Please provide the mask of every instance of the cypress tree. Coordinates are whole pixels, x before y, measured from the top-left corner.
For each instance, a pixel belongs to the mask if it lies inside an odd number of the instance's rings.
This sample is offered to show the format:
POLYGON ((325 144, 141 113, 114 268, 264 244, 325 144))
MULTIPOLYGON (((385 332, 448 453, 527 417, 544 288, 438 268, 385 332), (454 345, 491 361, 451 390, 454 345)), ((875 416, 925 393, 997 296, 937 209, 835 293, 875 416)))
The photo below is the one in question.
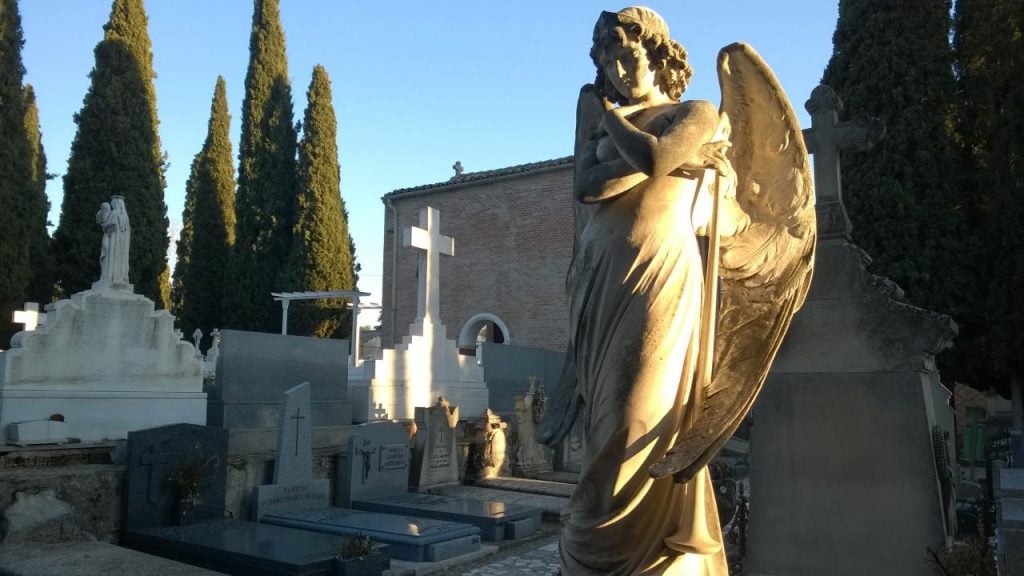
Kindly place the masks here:
POLYGON ((970 238, 966 235, 965 198, 960 192, 957 148, 952 130, 956 97, 950 35, 950 0, 841 0, 832 56, 822 81, 833 87, 845 103, 850 116, 866 115, 881 118, 887 126, 887 136, 868 152, 844 152, 842 171, 844 194, 854 228, 854 241, 873 257, 873 271, 898 283, 917 306, 961 317, 970 279, 967 267, 970 238))
POLYGON ((223 312, 225 271, 234 241, 235 216, 234 211, 234 195, 235 183, 231 144, 229 136, 230 123, 224 78, 218 77, 212 102, 207 137, 201 151, 195 156, 187 183, 182 232, 177 247, 178 262, 175 269, 173 298, 176 315, 185 334, 190 336, 196 328, 200 328, 208 338, 213 329, 225 326, 223 312))
POLYGON ((962 329, 962 336, 968 336, 967 361, 961 364, 961 379, 978 387, 992 385, 1005 394, 1012 384, 1020 392, 1024 371, 1024 313, 1019 304, 1020 294, 1024 292, 1024 139, 1024 91, 1020 79, 1024 73, 1024 0, 958 0, 956 4, 954 45, 960 101, 958 125, 963 141, 968 177, 964 188, 971 198, 972 224, 980 241, 974 271, 978 281, 973 300, 976 306, 962 329))
POLYGON ((235 201, 236 241, 229 270, 229 296, 225 302, 228 325, 233 328, 273 332, 279 328, 280 310, 271 297, 271 291, 283 289, 280 279, 287 265, 292 233, 296 161, 296 130, 293 124, 293 112, 285 49, 285 38, 280 22, 278 0, 255 0, 250 46, 250 60, 245 82, 239 155, 238 188, 235 201))
POLYGON ((141 0, 114 0, 109 21, 104 27, 104 37, 95 48, 95 65, 90 74, 91 82, 81 110, 75 117, 78 130, 73 141, 63 188, 64 192, 60 221, 54 236, 54 251, 57 263, 57 276, 64 296, 86 289, 98 278, 101 230, 94 220, 99 205, 114 195, 123 195, 131 220, 130 278, 137 292, 153 300, 160 307, 166 307, 166 286, 168 227, 164 197, 164 167, 158 134, 151 44, 147 29, 148 21, 141 0))
POLYGON ((6 348, 10 336, 20 328, 11 321, 13 311, 20 308, 28 294, 32 277, 30 255, 31 228, 29 224, 33 216, 31 208, 33 191, 31 155, 29 141, 25 128, 26 114, 22 83, 25 71, 21 59, 23 39, 20 17, 15 0, 0 0, 0 204, 3 208, 0 212, 0 348, 6 348))
MULTIPOLYGON (((354 290, 354 265, 345 207, 340 191, 340 170, 338 161, 337 130, 330 80, 324 66, 316 65, 307 94, 308 102, 302 125, 303 133, 299 146, 298 171, 292 253, 290 267, 289 289, 299 291, 354 290)), ((295 309, 290 321, 295 334, 310 334, 322 337, 345 337, 350 330, 350 311, 345 310, 343 301, 322 300, 305 303, 295 309)))
POLYGON ((32 274, 28 292, 28 300, 44 303, 51 301, 53 289, 53 264, 50 249, 50 240, 47 228, 50 205, 46 192, 46 183, 50 176, 46 172, 47 161, 43 147, 39 123, 39 113, 34 91, 31 85, 27 85, 24 90, 25 121, 24 125, 29 146, 30 172, 30 193, 26 197, 28 210, 27 215, 29 252, 32 274))

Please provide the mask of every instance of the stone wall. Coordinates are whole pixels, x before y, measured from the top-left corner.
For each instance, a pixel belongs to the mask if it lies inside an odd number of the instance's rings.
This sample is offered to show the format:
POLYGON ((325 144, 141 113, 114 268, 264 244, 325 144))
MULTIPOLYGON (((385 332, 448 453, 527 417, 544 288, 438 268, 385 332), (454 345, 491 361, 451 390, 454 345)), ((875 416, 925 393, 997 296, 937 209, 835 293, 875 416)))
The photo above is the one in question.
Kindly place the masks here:
POLYGON ((510 332, 505 339, 516 345, 564 352, 568 337, 568 313, 564 284, 573 246, 572 166, 565 159, 476 174, 467 174, 453 182, 400 191, 386 196, 397 212, 397 230, 393 211, 385 208, 381 345, 392 348, 406 333, 416 313, 418 250, 401 246, 403 230, 418 225, 418 210, 428 205, 439 210, 441 234, 455 238, 455 255, 440 257, 440 314, 450 340, 458 340, 460 330, 475 315, 488 312, 502 320, 510 332))
POLYGON ((124 467, 113 465, 86 465, 55 468, 13 468, 0 471, 0 545, 5 546, 18 543, 44 543, 74 540, 96 540, 116 543, 121 524, 121 508, 124 467))

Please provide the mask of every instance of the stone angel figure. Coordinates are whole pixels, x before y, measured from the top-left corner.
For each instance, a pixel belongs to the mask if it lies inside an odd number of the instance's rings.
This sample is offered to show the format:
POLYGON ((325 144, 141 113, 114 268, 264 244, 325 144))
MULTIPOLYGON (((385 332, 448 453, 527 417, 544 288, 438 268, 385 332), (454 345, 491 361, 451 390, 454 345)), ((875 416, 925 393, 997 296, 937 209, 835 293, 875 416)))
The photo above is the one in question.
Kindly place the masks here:
POLYGON ((595 27, 591 53, 598 79, 582 88, 578 103, 575 153, 576 245, 567 280, 571 327, 566 366, 537 432, 538 440, 553 446, 564 440, 576 418, 582 419, 584 442, 581 474, 560 539, 562 575, 728 575, 708 464, 744 418, 759 391, 794 314, 802 304, 811 280, 816 232, 813 189, 807 153, 793 109, 770 69, 748 45, 734 44, 722 49, 717 63, 723 98, 719 109, 709 102, 680 100, 692 73, 684 48, 670 38, 667 23, 649 8, 633 7, 602 13, 595 27))

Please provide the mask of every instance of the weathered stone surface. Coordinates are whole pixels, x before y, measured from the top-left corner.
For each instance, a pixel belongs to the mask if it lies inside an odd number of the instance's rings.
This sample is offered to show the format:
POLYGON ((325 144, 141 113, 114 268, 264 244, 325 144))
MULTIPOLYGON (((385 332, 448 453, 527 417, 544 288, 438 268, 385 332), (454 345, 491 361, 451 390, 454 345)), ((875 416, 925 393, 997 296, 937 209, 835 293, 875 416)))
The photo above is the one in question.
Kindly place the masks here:
POLYGON ((94 576, 103 575, 142 576, 221 576, 221 573, 101 542, 69 542, 49 545, 36 544, 0 547, 0 574, 7 576, 94 576))
POLYGON ((111 465, 87 465, 57 468, 29 469, 11 469, 0 471, 0 515, 15 517, 15 529, 8 525, 11 518, 6 518, 2 540, 5 545, 18 542, 43 543, 83 539, 117 542, 121 518, 121 493, 124 467, 111 465), (34 524, 29 527, 19 517, 26 509, 39 504, 53 512, 63 508, 65 503, 70 511, 66 514, 54 515, 48 521, 34 524), (17 504, 19 493, 21 504, 17 504), (52 498, 43 494, 52 494, 52 498))
POLYGON ((348 341, 230 330, 223 330, 221 334, 216 383, 208 388, 209 398, 207 424, 227 428, 276 428, 280 422, 283 393, 303 382, 311 384, 312 420, 313 427, 351 425, 351 406, 347 400, 348 364, 348 341))
POLYGON ((751 441, 751 508, 746 571, 761 576, 834 574, 838 576, 880 573, 914 576, 931 576, 931 567, 921 560, 921 550, 939 548, 946 542, 950 510, 941 487, 948 471, 937 467, 933 434, 953 433, 949 394, 939 383, 933 359, 956 332, 950 318, 914 307, 905 301, 897 285, 866 272, 867 256, 855 246, 839 238, 820 243, 814 282, 803 310, 797 316, 753 411, 754 424, 751 441))
POLYGON ((143 296, 129 292, 88 290, 47 305, 47 322, 36 330, 16 334, 11 349, 0 353, 0 438, 5 438, 8 423, 48 419, 55 413, 61 414, 67 422, 67 435, 89 441, 124 439, 129 431, 178 422, 204 423, 207 399, 202 389, 201 365, 191 344, 178 339, 173 328, 174 318, 166 310, 154 310, 154 303, 143 296))
POLYGON ((446 400, 439 398, 435 404, 429 407, 417 407, 415 412, 416 416, 417 431, 414 439, 411 470, 409 485, 422 487, 459 482, 459 466, 456 450, 456 425, 459 419, 459 407, 450 405, 446 400))
POLYGON ((73 510, 69 503, 57 498, 53 488, 36 493, 21 492, 15 493, 15 502, 7 507, 3 514, 5 540, 16 536, 53 521, 59 522, 66 517, 71 515, 73 510))

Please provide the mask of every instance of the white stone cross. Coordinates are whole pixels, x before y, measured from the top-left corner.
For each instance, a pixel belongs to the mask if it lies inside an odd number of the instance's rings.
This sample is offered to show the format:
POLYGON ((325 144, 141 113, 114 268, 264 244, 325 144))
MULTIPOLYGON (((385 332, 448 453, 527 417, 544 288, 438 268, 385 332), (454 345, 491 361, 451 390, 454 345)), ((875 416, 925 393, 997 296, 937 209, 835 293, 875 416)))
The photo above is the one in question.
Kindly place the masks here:
POLYGON ((25 310, 14 311, 13 318, 13 323, 24 324, 24 331, 34 331, 37 327, 45 322, 45 313, 40 314, 39 309, 39 304, 34 302, 26 302, 24 305, 25 310))
POLYGON ((403 246, 417 248, 423 251, 419 255, 418 272, 417 320, 432 323, 439 323, 439 266, 441 254, 454 256, 454 239, 440 234, 440 218, 438 209, 426 207, 419 210, 419 227, 412 226, 404 230, 403 246))

